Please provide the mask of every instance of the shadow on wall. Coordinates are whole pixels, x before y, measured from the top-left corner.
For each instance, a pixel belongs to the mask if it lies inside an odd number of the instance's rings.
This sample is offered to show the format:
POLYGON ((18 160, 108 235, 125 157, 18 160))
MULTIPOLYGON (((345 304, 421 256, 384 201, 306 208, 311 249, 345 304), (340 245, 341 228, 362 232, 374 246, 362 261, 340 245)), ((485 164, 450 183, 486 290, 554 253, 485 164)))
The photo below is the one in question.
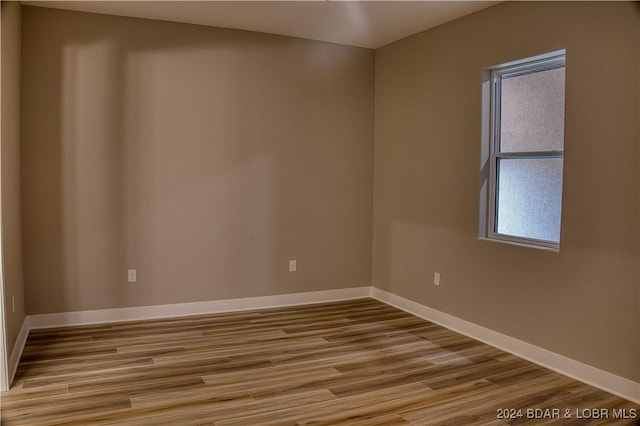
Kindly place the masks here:
POLYGON ((371 152, 373 108, 373 54, 369 50, 246 32, 26 7, 24 11, 23 156, 24 193, 23 198, 27 309, 29 314, 233 298, 366 285, 370 284, 371 204, 371 152), (297 258, 300 269, 295 275, 286 271, 287 259, 297 258), (138 269, 138 283, 128 285, 126 269, 138 269))

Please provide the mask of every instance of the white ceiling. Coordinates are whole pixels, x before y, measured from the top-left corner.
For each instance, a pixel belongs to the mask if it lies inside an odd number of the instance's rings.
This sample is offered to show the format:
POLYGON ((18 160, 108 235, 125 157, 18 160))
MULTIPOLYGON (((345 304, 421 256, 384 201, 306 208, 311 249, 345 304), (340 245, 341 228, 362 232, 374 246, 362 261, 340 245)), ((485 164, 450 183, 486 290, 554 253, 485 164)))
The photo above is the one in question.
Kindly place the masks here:
POLYGON ((255 31, 331 42, 370 48, 376 48, 498 3, 498 1, 22 1, 28 5, 152 19, 255 31))

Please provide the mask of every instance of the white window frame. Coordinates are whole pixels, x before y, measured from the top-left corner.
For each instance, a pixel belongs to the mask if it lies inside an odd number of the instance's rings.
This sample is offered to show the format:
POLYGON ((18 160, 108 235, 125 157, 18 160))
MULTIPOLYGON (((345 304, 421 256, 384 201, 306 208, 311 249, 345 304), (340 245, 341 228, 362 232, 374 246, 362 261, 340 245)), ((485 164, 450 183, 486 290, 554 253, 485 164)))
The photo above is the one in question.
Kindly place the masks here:
POLYGON ((487 91, 485 86, 484 93, 483 124, 485 136, 482 144, 489 149, 483 148, 481 196, 481 238, 514 244, 559 251, 560 242, 535 239, 499 233, 497 231, 497 178, 500 159, 515 159, 564 158, 564 150, 500 152, 501 82, 503 77, 507 77, 564 67, 566 63, 566 50, 561 50, 494 67, 488 69, 489 90, 487 103, 487 91))

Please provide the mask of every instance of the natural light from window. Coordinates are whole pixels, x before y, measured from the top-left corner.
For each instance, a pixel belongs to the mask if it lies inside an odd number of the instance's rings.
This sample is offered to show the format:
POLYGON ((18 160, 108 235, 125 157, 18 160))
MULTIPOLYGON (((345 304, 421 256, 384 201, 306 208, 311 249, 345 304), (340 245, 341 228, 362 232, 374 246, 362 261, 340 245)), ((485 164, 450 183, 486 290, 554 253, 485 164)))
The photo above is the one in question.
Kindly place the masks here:
POLYGON ((550 54, 491 68, 490 113, 486 115, 490 121, 486 127, 490 129, 489 142, 489 188, 486 218, 487 238, 555 249, 559 249, 561 222, 563 163, 564 151, 565 79, 565 52, 550 54))

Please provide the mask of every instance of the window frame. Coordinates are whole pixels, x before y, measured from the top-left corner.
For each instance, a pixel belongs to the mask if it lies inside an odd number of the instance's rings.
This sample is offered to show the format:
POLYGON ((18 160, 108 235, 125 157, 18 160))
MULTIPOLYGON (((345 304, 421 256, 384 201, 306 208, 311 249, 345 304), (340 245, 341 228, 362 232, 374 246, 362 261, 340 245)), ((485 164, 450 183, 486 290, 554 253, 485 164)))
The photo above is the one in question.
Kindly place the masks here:
MULTIPOLYGON (((486 219, 484 237, 490 240, 504 242, 531 247, 559 251, 560 242, 551 241, 498 233, 497 213, 498 209, 498 183, 499 163, 501 159, 544 159, 559 158, 564 159, 564 150, 500 152, 501 125, 501 83, 503 78, 561 68, 566 68, 566 50, 561 50, 510 63, 488 69, 489 73, 489 94, 488 177, 488 199, 484 215, 486 219)), ((562 222, 562 212, 559 218, 562 222)))

